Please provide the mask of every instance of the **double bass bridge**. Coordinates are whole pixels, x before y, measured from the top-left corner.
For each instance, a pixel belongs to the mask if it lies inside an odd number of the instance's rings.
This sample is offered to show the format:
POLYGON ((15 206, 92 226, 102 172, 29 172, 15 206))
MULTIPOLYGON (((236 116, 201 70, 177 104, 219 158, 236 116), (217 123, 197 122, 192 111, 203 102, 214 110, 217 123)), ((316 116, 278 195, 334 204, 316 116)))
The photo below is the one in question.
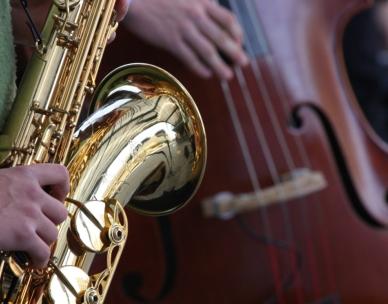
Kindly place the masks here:
POLYGON ((279 183, 254 192, 234 194, 230 192, 220 192, 209 198, 202 201, 202 209, 205 217, 215 217, 221 219, 229 219, 238 214, 256 210, 265 207, 286 202, 292 200, 299 199, 323 190, 327 186, 327 182, 322 172, 316 171, 306 168, 298 168, 284 175, 279 183))

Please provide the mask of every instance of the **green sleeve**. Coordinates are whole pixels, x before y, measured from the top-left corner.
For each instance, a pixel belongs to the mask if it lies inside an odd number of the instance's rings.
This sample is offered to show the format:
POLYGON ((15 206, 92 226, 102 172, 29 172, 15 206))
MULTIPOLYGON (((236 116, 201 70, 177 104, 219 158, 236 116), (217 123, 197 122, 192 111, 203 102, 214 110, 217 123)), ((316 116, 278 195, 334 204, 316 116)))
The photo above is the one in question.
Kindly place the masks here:
POLYGON ((11 10, 9 0, 0 0, 0 74, 0 129, 2 128, 5 120, 12 105, 12 102, 14 98, 16 89, 15 80, 16 76, 15 59, 12 31, 11 14, 11 10))

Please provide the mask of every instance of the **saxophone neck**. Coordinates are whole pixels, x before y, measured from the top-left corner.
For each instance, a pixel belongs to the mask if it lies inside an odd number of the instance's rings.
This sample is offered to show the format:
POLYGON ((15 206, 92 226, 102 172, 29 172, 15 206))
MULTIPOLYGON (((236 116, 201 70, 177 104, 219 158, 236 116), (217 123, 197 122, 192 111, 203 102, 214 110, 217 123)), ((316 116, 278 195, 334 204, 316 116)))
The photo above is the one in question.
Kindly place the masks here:
POLYGON ((6 162, 13 165, 46 162, 61 162, 66 156, 70 147, 72 135, 79 119, 80 112, 86 96, 94 90, 98 70, 108 39, 118 25, 113 21, 115 0, 92 1, 84 0, 60 0, 54 1, 47 18, 42 33, 42 40, 35 50, 22 78, 9 118, 5 125, 2 136, 5 142, 0 147, 0 162, 6 162))

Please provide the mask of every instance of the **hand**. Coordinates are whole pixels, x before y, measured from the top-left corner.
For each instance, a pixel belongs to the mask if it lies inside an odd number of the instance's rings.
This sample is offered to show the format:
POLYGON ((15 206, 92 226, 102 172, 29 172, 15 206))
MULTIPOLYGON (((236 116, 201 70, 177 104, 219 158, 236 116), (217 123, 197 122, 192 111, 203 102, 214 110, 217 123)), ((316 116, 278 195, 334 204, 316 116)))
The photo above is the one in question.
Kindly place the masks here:
POLYGON ((240 26, 232 13, 212 0, 133 0, 127 16, 124 22, 130 31, 149 43, 169 51, 179 58, 198 75, 207 78, 214 74, 223 79, 229 79, 233 75, 231 69, 220 56, 220 52, 228 57, 235 65, 245 65, 248 61, 247 57, 242 48, 243 33, 240 26))
MULTIPOLYGON (((131 1, 132 0, 117 0, 115 4, 116 17, 116 21, 119 22, 123 21, 128 11, 129 5, 131 1)), ((109 43, 111 43, 116 37, 116 32, 113 32, 111 36, 109 37, 108 42, 109 43)))
POLYGON ((129 5, 129 3, 132 1, 130 0, 117 0, 115 4, 115 8, 117 16, 116 17, 118 22, 121 22, 125 17, 128 11, 129 5))
POLYGON ((39 164, 37 165, 23 166, 5 169, 0 169, 0 249, 6 251, 22 251, 28 254, 34 267, 45 267, 50 257, 50 245, 57 239, 58 231, 56 226, 66 219, 67 215, 67 211, 62 202, 64 201, 69 189, 69 180, 67 169, 63 166, 55 164, 39 164), (41 187, 49 188, 49 194, 41 187))

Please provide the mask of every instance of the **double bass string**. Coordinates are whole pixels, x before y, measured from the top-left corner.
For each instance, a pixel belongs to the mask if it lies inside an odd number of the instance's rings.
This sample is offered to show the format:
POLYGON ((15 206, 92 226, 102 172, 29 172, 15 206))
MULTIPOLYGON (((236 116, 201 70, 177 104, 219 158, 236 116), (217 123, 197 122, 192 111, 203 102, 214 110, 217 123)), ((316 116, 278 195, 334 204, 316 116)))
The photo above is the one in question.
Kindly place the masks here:
MULTIPOLYGON (((226 101, 240 146, 243 156, 251 181, 252 186, 256 192, 260 191, 261 189, 258 177, 246 139, 237 112, 230 89, 227 81, 223 80, 221 84, 225 97, 225 101, 226 101)), ((272 247, 270 248, 267 247, 270 259, 276 287, 278 298, 280 301, 280 303, 285 303, 281 293, 281 289, 282 285, 279 270, 280 272, 279 266, 276 259, 276 255, 272 247)), ((261 218, 264 224, 264 234, 268 237, 264 238, 270 240, 265 244, 273 244, 273 238, 268 216, 266 216, 266 211, 265 207, 262 209, 260 209, 261 218)))
MULTIPOLYGON (((323 262, 325 263, 326 276, 329 284, 329 289, 333 290, 337 290, 331 266, 330 259, 329 249, 328 238, 325 233, 325 230, 322 223, 321 225, 317 225, 319 228, 320 241, 322 248, 322 252, 324 256, 323 262)), ((308 168, 311 168, 311 163, 309 158, 305 147, 303 143, 299 137, 295 137, 294 140, 296 144, 299 154, 308 168)), ((322 220, 323 208, 322 204, 315 194, 308 199, 315 208, 320 220, 322 220)), ((279 95, 283 105, 287 107, 285 100, 286 95, 284 91, 281 87, 279 83, 275 82, 276 91, 279 95)), ((278 74, 277 70, 272 67, 273 63, 272 57, 268 57, 266 60, 269 67, 272 75, 278 74)), ((312 253, 307 256, 313 260, 309 261, 316 267, 312 266, 314 270, 315 274, 317 272, 316 265, 316 259, 312 253)), ((317 276, 314 276, 316 281, 312 283, 315 285, 315 293, 318 298, 319 294, 319 285, 317 276)), ((304 221, 304 225, 307 229, 308 223, 305 221, 308 220, 308 216, 304 215, 303 217, 304 221)), ((309 244, 309 251, 312 252, 313 245, 309 244)), ((288 109, 282 108, 286 116, 286 112, 287 114, 288 109)), ((309 243, 311 243, 311 239, 308 238, 309 243)), ((301 211, 306 211, 304 207, 301 211)), ((272 78, 276 78, 273 75, 272 78)), ((308 231, 306 228, 304 231, 308 231)))
MULTIPOLYGON (((233 98, 231 94, 229 85, 226 80, 222 80, 221 85, 232 121, 240 146, 240 147, 247 170, 250 177, 250 181, 255 192, 259 192, 261 189, 258 179, 256 170, 254 169, 254 165, 251 154, 248 147, 247 141, 244 135, 240 121, 234 103, 233 98)), ((278 263, 276 259, 276 254, 272 248, 267 247, 268 253, 270 258, 272 270, 274 277, 277 296, 280 303, 285 303, 285 302, 282 296, 281 289, 282 285, 279 271, 280 271, 278 263)), ((269 219, 266 215, 266 207, 262 207, 259 212, 264 226, 264 231, 265 239, 273 240, 271 228, 269 223, 269 219)))
MULTIPOLYGON (((266 109, 270 117, 272 125, 275 129, 278 142, 280 145, 289 168, 294 170, 296 167, 293 160, 278 119, 272 106, 271 99, 268 91, 263 82, 259 66, 257 62, 252 66, 258 88, 260 88, 261 94, 264 99, 266 109)), ((257 24, 253 27, 255 31, 254 38, 261 38, 260 32, 258 34, 258 19, 257 12, 255 8, 252 9, 252 5, 249 1, 249 8, 247 11, 252 22, 257 24), (254 16, 254 12, 256 12, 256 16, 254 16)), ((248 108, 250 108, 251 119, 254 123, 256 131, 258 129, 256 121, 259 118, 251 116, 256 112, 252 110, 253 103, 250 97, 247 98, 245 93, 245 98, 248 108)), ((288 238, 292 240, 290 236, 292 237, 292 227, 290 224, 288 215, 287 206, 283 206, 283 212, 286 223, 285 223, 288 228, 289 234, 288 238)), ((241 70, 237 70, 236 72, 240 84, 243 84, 243 92, 247 92, 247 87, 245 84, 245 80, 241 70)), ((293 270, 296 276, 297 275, 296 279, 300 279, 299 273, 297 271, 297 261, 293 260, 292 263, 293 270)), ((254 54, 251 39, 250 38, 248 42, 249 53, 254 54)), ((233 2, 234 11, 238 12, 241 18, 241 12, 238 6, 233 2)), ((314 279, 317 283, 316 274, 316 269, 310 269, 314 279)), ((264 144, 261 139, 261 145, 268 151, 268 146, 264 144)), ((298 149, 301 150, 301 145, 297 142, 298 149)), ((306 222, 305 211, 302 217, 306 222)), ((281 92, 279 84, 276 88, 281 92)), ((283 105, 285 107, 285 101, 282 97, 283 105)), ((299 294, 300 302, 303 296, 299 294)), ((310 259, 312 259, 312 255, 310 250, 310 259)), ((306 156, 305 150, 303 155, 306 156)), ((278 84, 275 80, 274 84, 278 84)), ((278 182, 275 178, 274 182, 278 182)), ((258 137, 263 137, 263 134, 258 137)), ((304 157, 305 161, 308 158, 304 157)), ((265 56, 266 59, 269 56, 265 56)), ((274 176, 273 172, 271 176, 274 176)), ((278 177, 278 174, 274 175, 278 177)), ((305 222, 305 228, 307 226, 305 222)))
MULTIPOLYGON (((326 276, 331 290, 336 290, 332 273, 330 270, 329 247, 322 224, 318 225, 319 229, 320 239, 324 256, 325 270, 327 271, 326 276)), ((309 245, 307 257, 311 259, 313 264, 310 268, 315 281, 313 283, 317 299, 319 295, 319 284, 317 276, 317 269, 313 265, 317 262, 312 252, 312 245, 311 238, 307 238, 310 244, 309 245)), ((299 154, 304 164, 309 168, 311 168, 311 162, 303 142, 300 137, 296 136, 292 137, 296 145, 299 154)), ((286 94, 283 87, 280 85, 279 81, 273 81, 275 87, 275 91, 279 98, 283 109, 284 116, 288 117, 287 113, 290 113, 289 105, 286 101, 286 94)), ((269 68, 271 79, 281 79, 279 72, 274 66, 273 60, 273 56, 265 56, 264 61, 269 68)), ((249 6, 248 12, 251 19, 258 23, 259 23, 258 10, 257 6, 253 5, 252 1, 248 1, 250 8, 249 6)), ((322 208, 321 201, 317 201, 317 196, 313 195, 310 199, 318 214, 320 219, 322 219, 322 208)), ((302 208, 303 215, 302 216, 303 222, 305 229, 302 231, 308 231, 307 223, 308 217, 305 213, 307 208, 302 208)), ((271 50, 268 54, 272 54, 271 50)))
MULTIPOLYGON (((270 151, 268 143, 255 108, 253 104, 253 100, 246 83, 245 78, 240 68, 236 67, 235 71, 244 99, 246 105, 249 110, 251 120, 254 126, 254 130, 262 150, 274 184, 280 183, 280 178, 270 151)), ((236 108, 233 101, 228 82, 222 81, 222 87, 229 110, 240 144, 246 165, 248 169, 253 187, 257 191, 261 190, 256 186, 259 186, 257 173, 253 168, 253 162, 249 150, 238 116, 236 108)), ((282 284, 279 272, 279 267, 274 250, 271 245, 269 249, 273 275, 274 275, 276 292, 278 299, 284 303, 284 297, 282 293, 282 284)), ((293 244, 293 233, 286 205, 282 204, 282 212, 285 223, 288 243, 293 244)), ((265 208, 261 208, 260 212, 266 235, 272 239, 272 234, 269 221, 265 208)), ((289 155, 288 149, 283 139, 281 146, 285 155, 288 155, 287 160, 289 167, 294 167, 293 162, 289 155)), ((295 258, 296 254, 293 254, 293 271, 296 275, 296 262, 295 258)), ((262 90, 265 99, 270 102, 269 94, 266 90, 262 90)), ((300 292, 297 296, 299 304, 303 302, 303 297, 300 292)), ((230 3, 238 15, 242 15, 238 11, 234 2, 230 3)), ((273 110, 270 115, 272 125, 274 125, 274 116, 273 110)), ((277 137, 281 135, 278 124, 277 137)), ((267 106, 267 111, 269 111, 267 106)))
MULTIPOLYGON (((260 191, 261 189, 260 184, 258 179, 258 175, 255 168, 241 124, 233 99, 228 82, 226 81, 222 81, 221 84, 232 121, 240 146, 243 156, 246 167, 248 171, 251 183, 255 191, 260 191)), ((270 258, 272 270, 274 277, 276 289, 277 297, 280 303, 285 303, 281 290, 282 286, 280 275, 279 271, 280 271, 278 263, 276 259, 276 254, 272 246, 267 246, 267 250, 270 258)), ((268 219, 270 219, 266 215, 266 209, 262 208, 259 212, 264 225, 264 232, 267 237, 264 239, 273 240, 272 233, 268 219)), ((266 242, 266 244, 275 243, 271 241, 270 242, 266 242)), ((244 96, 247 98, 247 95, 244 96)))
MULTIPOLYGON (((329 247, 330 247, 327 240, 330 239, 324 234, 323 224, 318 225, 319 229, 320 239, 320 243, 322 246, 322 251, 324 255, 324 259, 326 274, 330 290, 338 290, 335 283, 334 276, 331 270, 332 270, 330 260, 329 247)), ((290 116, 286 114, 290 112, 290 107, 286 100, 287 100, 286 93, 284 89, 278 81, 274 81, 275 91, 278 96, 282 106, 284 115, 285 117, 290 116)), ((304 164, 309 168, 311 168, 311 162, 307 152, 307 150, 301 138, 297 136, 292 136, 293 140, 297 146, 298 152, 304 164)), ((274 66, 273 60, 273 56, 266 56, 264 59, 268 67, 271 74, 271 79, 281 79, 279 72, 274 66)), ((313 203, 308 205, 314 205, 321 221, 322 219, 323 210, 322 203, 315 194, 308 199, 313 203)), ((257 6, 252 7, 252 2, 248 2, 250 3, 250 13, 255 12, 258 17, 258 10, 257 6)), ((305 222, 305 227, 304 231, 308 231, 307 223, 305 222)), ((309 254, 309 258, 314 258, 314 254, 309 254)), ((319 282, 316 282, 316 289, 318 289, 319 282)), ((304 215, 303 219, 308 219, 308 216, 304 215)), ((314 270, 315 274, 317 272, 316 267, 314 270)), ((301 211, 306 211, 304 207, 301 211)), ((319 294, 317 291, 317 298, 319 294)), ((317 276, 312 276, 315 277, 317 280, 317 276)), ((259 21, 259 18, 255 19, 259 21)))
MULTIPOLYGON (((268 90, 263 80, 260 69, 256 60, 251 66, 255 77, 256 85, 262 98, 273 129, 275 133, 275 136, 287 165, 289 172, 297 168, 291 156, 290 150, 287 144, 278 119, 273 108, 271 98, 268 90)), ((292 275, 291 279, 297 286, 301 284, 301 279, 298 270, 298 248, 294 245, 295 243, 293 228, 291 223, 287 203, 281 202, 281 209, 286 231, 286 238, 289 245, 288 249, 292 275)), ((252 16, 253 11, 247 6, 245 1, 239 3, 244 7, 239 7, 235 1, 231 0, 230 4, 242 21, 243 12, 242 11, 245 7, 245 12, 248 12, 248 16, 253 27, 253 39, 247 39, 247 50, 253 59, 255 56, 253 41, 255 41, 264 54, 268 53, 266 44, 259 32, 259 26, 257 23, 258 16, 252 16)), ((251 120, 255 127, 255 131, 261 147, 270 157, 266 157, 267 165, 270 160, 271 173, 272 179, 274 184, 279 184, 281 181, 277 168, 272 157, 268 144, 262 142, 265 136, 263 131, 258 132, 258 125, 262 129, 252 98, 244 98, 246 104, 249 110, 251 120)), ((244 83, 243 92, 247 92, 248 88, 245 84, 245 76, 238 67, 236 74, 240 84, 244 83)), ((296 293, 297 301, 302 304, 304 296, 302 290, 298 289, 296 293)))
MULTIPOLYGON (((272 101, 267 96, 264 100, 267 110, 271 116, 271 119, 274 123, 278 140, 282 145, 284 154, 288 159, 289 169, 296 169, 295 163, 292 159, 291 154, 286 142, 284 134, 282 130, 278 119, 273 109, 272 101)), ((260 27, 259 20, 259 15, 257 11, 257 7, 253 7, 252 1, 248 1, 249 7, 247 11, 250 18, 256 25, 252 28, 256 31, 255 36, 261 34, 257 32, 260 27)), ((311 261, 308 264, 310 273, 311 273, 313 283, 317 288, 314 289, 318 291, 318 280, 316 268, 313 266, 314 256, 312 253, 312 248, 310 245, 307 252, 307 258, 311 261)), ((256 81, 262 92, 266 92, 266 88, 261 80, 263 79, 261 75, 259 63, 255 62, 255 65, 252 66, 256 81)), ((270 78, 275 85, 275 92, 283 92, 281 97, 279 93, 285 116, 287 117, 286 112, 287 105, 284 93, 277 80, 276 82, 273 74, 270 78)), ((301 206, 298 202, 298 208, 301 212, 302 224, 304 227, 303 231, 308 231, 307 218, 306 211, 304 207, 306 203, 304 198, 299 200, 304 202, 301 206)), ((263 55, 264 62, 266 62, 267 58, 272 58, 270 49, 264 57, 263 55)), ((302 147, 298 141, 292 136, 300 152, 302 147)), ((268 65, 272 73, 273 71, 273 65, 268 65)), ((307 156, 304 149, 302 155, 307 156)), ((250 47, 250 41, 248 41, 248 47, 250 47)), ((300 279, 300 272, 297 277, 300 279)), ((302 157, 305 161, 307 158, 302 157)), ((299 270, 294 267, 295 271, 299 270)), ((319 296, 317 292, 315 296, 319 296)), ((301 281, 299 283, 302 287, 301 281)))
MULTIPOLYGON (((228 82, 225 80, 221 80, 221 85, 225 98, 225 99, 237 137, 243 157, 250 179, 254 191, 260 191, 261 189, 258 177, 248 145, 241 124, 233 99, 228 82)), ((272 268, 272 272, 274 275, 275 284, 277 292, 277 296, 280 302, 281 303, 285 303, 281 293, 281 280, 279 272, 279 266, 276 259, 276 255, 272 248, 267 247, 268 252, 270 259, 272 268)), ((259 211, 261 218, 264 224, 264 232, 267 239, 272 240, 272 234, 268 218, 265 214, 267 210, 264 208, 259 211)), ((271 242, 265 242, 268 243, 273 243, 271 242)))
MULTIPOLYGON (((266 111, 270 119, 278 144, 279 144, 287 165, 289 172, 291 172, 297 168, 291 155, 289 147, 287 143, 278 118, 273 107, 273 101, 265 84, 262 76, 261 69, 256 59, 254 63, 251 66, 255 79, 256 84, 263 99, 266 111)), ((291 252, 291 271, 293 272, 295 284, 297 286, 303 286, 298 268, 302 265, 298 265, 297 256, 299 250, 296 244, 296 242, 293 236, 292 225, 289 218, 288 203, 282 201, 281 206, 286 227, 289 233, 288 238, 293 246, 294 248, 289 249, 291 252), (293 255, 291 249, 295 251, 293 255)), ((266 58, 270 52, 264 36, 259 31, 260 27, 258 14, 254 8, 252 8, 252 2, 248 0, 248 5, 246 11, 250 20, 253 25, 253 37, 259 37, 262 39, 257 39, 260 44, 268 50, 261 57, 266 58)), ((249 39, 247 41, 247 48, 252 57, 256 56, 252 44, 253 40, 249 39)), ((232 3, 235 10, 239 12, 240 18, 242 17, 241 9, 233 0, 232 3)), ((299 293, 297 294, 299 302, 304 302, 302 289, 298 289, 299 293)), ((275 182, 280 182, 279 177, 275 182)), ((245 6, 246 1, 244 1, 245 6)))
MULTIPOLYGON (((329 252, 330 250, 328 242, 328 238, 325 233, 325 230, 322 223, 318 225, 320 238, 320 243, 322 247, 322 252, 324 256, 323 261, 325 264, 326 275, 330 290, 337 290, 336 283, 335 285, 334 275, 332 271, 330 260, 330 256, 329 252)), ((304 164, 309 168, 311 168, 311 162, 308 156, 308 154, 304 145, 300 138, 296 136, 294 138, 298 151, 298 152, 302 159, 304 164)), ((319 216, 319 220, 322 220, 323 208, 321 201, 317 197, 316 195, 312 195, 308 200, 311 202, 308 204, 313 206, 316 208, 316 212, 319 216)), ((283 110, 285 114, 289 112, 287 108, 287 104, 285 101, 286 95, 284 91, 278 82, 275 82, 276 90, 275 90, 278 94, 283 106, 283 110)), ((310 238, 308 238, 309 243, 309 250, 310 254, 307 256, 311 259, 310 263, 316 267, 312 266, 315 273, 317 272, 316 265, 316 259, 312 251, 313 245, 310 238)), ((278 74, 278 72, 273 66, 273 58, 271 57, 266 58, 267 64, 270 69, 271 74, 273 79, 277 78, 273 75, 278 74)), ((317 299, 320 293, 319 288, 319 284, 318 280, 317 276, 313 276, 315 288, 314 288, 317 299)), ((308 216, 304 215, 303 218, 305 227, 304 231, 308 231, 308 223, 305 221, 308 220, 308 216)), ((306 212, 306 208, 302 208, 302 211, 306 212)))

